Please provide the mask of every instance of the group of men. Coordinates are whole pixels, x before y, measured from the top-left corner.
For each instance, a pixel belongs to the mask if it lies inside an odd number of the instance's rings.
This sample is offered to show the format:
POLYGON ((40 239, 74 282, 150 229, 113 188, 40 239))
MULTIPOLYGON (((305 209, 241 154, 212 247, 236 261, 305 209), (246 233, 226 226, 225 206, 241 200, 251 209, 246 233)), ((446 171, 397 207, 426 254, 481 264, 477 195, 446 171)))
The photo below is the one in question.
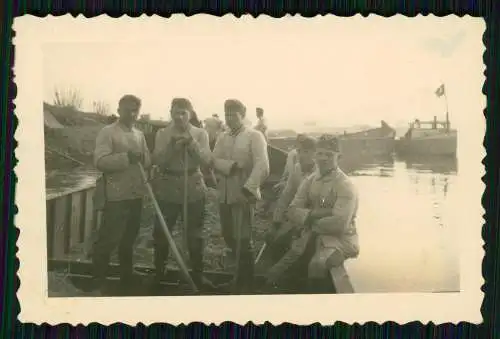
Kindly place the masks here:
MULTIPOLYGON (((93 250, 94 282, 91 289, 100 289, 105 278, 111 253, 118 247, 120 264, 120 280, 125 285, 133 283, 133 246, 140 227, 143 199, 146 193, 140 166, 147 170, 154 166, 158 169, 150 182, 167 226, 171 229, 182 215, 185 220, 189 258, 193 280, 199 289, 214 287, 203 275, 203 259, 204 241, 202 233, 205 215, 206 186, 203 168, 213 174, 218 194, 219 211, 222 235, 236 263, 237 270, 234 294, 252 292, 254 273, 254 254, 251 245, 251 237, 255 203, 261 199, 261 186, 268 176, 270 171, 265 131, 245 126, 246 107, 240 100, 228 99, 224 104, 226 130, 217 132, 215 139, 206 122, 206 129, 194 126, 190 121, 194 111, 191 102, 185 98, 173 98, 170 108, 171 123, 156 133, 154 149, 150 154, 143 133, 133 127, 141 107, 141 100, 134 95, 124 95, 118 103, 118 120, 102 129, 97 137, 94 158, 95 165, 103 174, 102 178, 104 197, 103 218, 93 250)), ((299 136, 296 159, 288 170, 271 226, 266 238, 274 258, 266 276, 270 286, 276 284, 285 277, 295 273, 297 277, 310 276, 306 283, 318 286, 326 284, 329 267, 341 265, 344 260, 358 255, 357 233, 354 223, 357 207, 357 194, 349 179, 336 165, 340 153, 336 138, 323 137, 318 140, 305 136, 299 136)), ((169 253, 169 245, 158 218, 153 230, 155 278, 159 281, 164 277, 166 261, 169 253)))

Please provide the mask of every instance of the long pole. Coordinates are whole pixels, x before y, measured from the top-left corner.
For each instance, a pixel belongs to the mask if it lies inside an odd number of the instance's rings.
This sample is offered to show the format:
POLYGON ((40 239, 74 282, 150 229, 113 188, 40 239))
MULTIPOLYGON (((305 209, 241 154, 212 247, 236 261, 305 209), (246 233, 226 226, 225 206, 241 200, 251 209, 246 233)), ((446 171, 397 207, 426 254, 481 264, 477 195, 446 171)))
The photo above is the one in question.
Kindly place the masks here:
POLYGON ((261 257, 267 246, 267 243, 264 243, 261 248, 254 262, 254 264, 257 264, 260 260, 261 257))
POLYGON ((446 93, 446 89, 445 85, 443 81, 441 81, 441 83, 443 87, 443 96, 445 101, 446 115, 446 129, 448 133, 450 127, 449 116, 448 102, 446 93))
POLYGON ((243 209, 242 203, 237 203, 239 204, 235 204, 236 210, 235 212, 233 208, 233 219, 234 225, 236 229, 235 235, 236 241, 236 251, 235 258, 236 256, 235 272, 233 278, 233 288, 237 293, 236 289, 238 288, 238 282, 240 267, 242 234, 243 209))
POLYGON ((139 168, 145 185, 149 195, 153 203, 156 213, 161 225, 168 242, 171 248, 175 258, 186 280, 194 292, 197 293, 198 289, 196 285, 192 279, 185 264, 172 236, 163 217, 163 215, 150 185, 147 178, 143 165, 139 163, 139 168))
POLYGON ((189 257, 188 240, 187 231, 188 233, 188 152, 187 147, 184 147, 184 181, 183 210, 183 222, 184 226, 183 233, 183 245, 186 259, 189 257))
POLYGON ((448 102, 446 92, 446 90, 445 90, 443 95, 445 100, 446 110, 446 130, 449 131, 450 126, 449 117, 448 102))

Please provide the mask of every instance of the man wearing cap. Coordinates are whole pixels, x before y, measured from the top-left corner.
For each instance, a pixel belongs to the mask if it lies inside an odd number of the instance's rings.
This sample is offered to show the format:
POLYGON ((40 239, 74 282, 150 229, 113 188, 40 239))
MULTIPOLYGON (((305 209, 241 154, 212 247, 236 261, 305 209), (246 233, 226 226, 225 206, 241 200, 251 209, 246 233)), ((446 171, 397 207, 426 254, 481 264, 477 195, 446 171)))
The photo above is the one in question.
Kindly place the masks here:
MULTIPOLYGON (((206 187, 200 167, 209 165, 211 158, 207 133, 204 129, 196 127, 189 123, 193 109, 191 102, 184 98, 173 98, 170 111, 172 122, 164 128, 157 132, 153 154, 153 163, 159 167, 158 173, 153 182, 154 191, 168 227, 173 228, 183 211, 184 202, 187 201, 188 216, 187 221, 187 245, 193 272, 193 281, 201 288, 212 284, 203 277, 203 245, 202 232, 204 223, 205 211, 206 187), (187 176, 187 187, 185 187, 185 176, 187 176)), ((169 251, 169 245, 160 224, 157 219, 153 233, 154 243, 154 262, 157 278, 161 279, 164 273, 165 264, 169 251)))
POLYGON ((358 197, 356 189, 348 177, 338 166, 338 160, 340 153, 338 139, 324 134, 318 142, 315 157, 317 170, 302 182, 288 210, 287 215, 290 220, 303 228, 302 236, 292 245, 292 250, 301 254, 290 270, 297 281, 304 276, 308 276, 308 285, 311 292, 329 293, 336 289, 338 293, 347 293, 352 287, 340 282, 346 275, 344 270, 342 278, 335 275, 339 267, 343 270, 343 263, 346 259, 357 257, 359 252, 358 238, 355 225, 355 221, 358 205, 358 197), (333 278, 335 285, 331 284, 333 278))
POLYGON ((140 228, 143 199, 146 193, 144 184, 138 164, 141 163, 145 168, 149 168, 151 163, 149 150, 143 133, 134 127, 141 107, 141 100, 133 95, 125 95, 119 100, 118 107, 119 118, 114 122, 102 128, 97 136, 94 154, 94 166, 104 173, 97 185, 95 200, 95 204, 103 203, 103 219, 97 235, 97 239, 93 247, 93 273, 94 277, 91 289, 100 288, 106 277, 110 256, 117 246, 119 247, 118 253, 120 264, 120 280, 126 287, 132 282, 133 272, 133 246, 140 228))
POLYGON ((261 199, 260 187, 269 174, 269 161, 267 151, 267 145, 263 135, 254 129, 246 127, 243 122, 246 114, 246 108, 239 100, 229 99, 224 103, 225 119, 229 130, 221 134, 215 146, 213 153, 213 165, 215 169, 221 176, 218 182, 220 221, 224 240, 238 261, 237 266, 236 293, 251 290, 254 271, 253 256, 251 246, 251 229, 254 212, 254 206, 256 201, 261 199))
POLYGON ((268 139, 267 130, 268 130, 267 123, 264 117, 264 111, 261 107, 257 107, 259 108, 256 108, 256 116, 258 120, 257 125, 256 123, 255 129, 261 132, 263 135, 267 143, 268 139))
POLYGON ((298 189, 303 180, 313 173, 316 169, 314 159, 316 147, 316 140, 312 137, 305 136, 299 139, 297 148, 298 160, 288 177, 287 182, 276 204, 273 216, 273 225, 266 235, 266 241, 270 247, 270 252, 275 261, 279 260, 283 255, 290 243, 293 228, 293 224, 288 221, 286 217, 286 212, 298 189))

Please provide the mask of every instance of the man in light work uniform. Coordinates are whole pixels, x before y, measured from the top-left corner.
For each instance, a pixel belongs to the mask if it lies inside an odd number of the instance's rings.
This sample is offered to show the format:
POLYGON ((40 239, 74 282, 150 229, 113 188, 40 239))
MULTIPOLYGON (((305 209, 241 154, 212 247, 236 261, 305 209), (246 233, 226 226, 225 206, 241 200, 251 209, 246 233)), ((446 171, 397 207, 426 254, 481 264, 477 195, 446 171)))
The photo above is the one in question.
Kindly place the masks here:
MULTIPOLYGON (((193 109, 191 102, 184 98, 173 98, 170 111, 172 122, 166 127, 157 132, 153 154, 153 164, 157 165, 159 169, 153 183, 154 191, 166 223, 170 229, 174 227, 183 212, 184 203, 187 202, 187 231, 187 245, 193 273, 193 280, 199 288, 212 286, 210 282, 203 278, 203 252, 204 248, 202 235, 205 213, 206 187, 200 167, 209 165, 211 157, 207 132, 203 129, 196 127, 189 123, 193 109), (187 178, 187 188, 185 184, 185 174, 187 178)), ((165 265, 169 252, 169 244, 157 218, 153 234, 154 242, 154 261, 157 279, 161 279, 164 274, 165 265)))
POLYGON ((267 123, 264 117, 264 112, 262 108, 258 107, 256 110, 256 114, 258 121, 255 127, 256 130, 260 131, 263 135, 267 143, 268 139, 268 135, 267 132, 268 128, 267 123))
POLYGON ((91 288, 99 288, 106 276, 111 253, 119 244, 120 275, 121 281, 127 285, 131 280, 133 271, 133 246, 140 228, 143 199, 146 192, 145 187, 138 164, 140 163, 147 169, 151 166, 150 154, 146 144, 144 134, 133 126, 138 116, 142 101, 134 95, 125 95, 120 100, 118 106, 119 119, 113 123, 104 127, 97 136, 94 154, 94 163, 97 169, 103 172, 103 191, 104 199, 103 218, 93 250, 93 263, 94 283, 91 288))
POLYGON ((287 182, 276 204, 273 215, 273 225, 266 235, 266 241, 269 247, 266 252, 270 254, 272 263, 277 262, 283 255, 287 249, 294 233, 294 225, 287 220, 286 213, 289 206, 295 196, 302 181, 310 175, 317 169, 314 161, 316 148, 316 140, 312 137, 303 136, 299 141, 297 149, 298 155, 298 161, 293 168, 287 179, 287 182))
POLYGON ((307 136, 304 134, 298 134, 296 141, 296 147, 289 152, 288 152, 284 170, 279 182, 275 185, 274 189, 277 193, 281 192, 284 188, 287 182, 287 180, 291 172, 293 172, 295 166, 298 162, 299 158, 298 157, 298 150, 296 150, 300 147, 301 141, 307 136))
POLYGON ((251 290, 254 271, 254 265, 251 244, 251 231, 255 202, 261 199, 260 187, 269 175, 269 162, 266 142, 262 133, 251 128, 247 128, 243 123, 247 109, 239 100, 231 99, 225 101, 224 107, 226 123, 230 130, 220 135, 213 152, 213 165, 216 171, 221 174, 218 184, 220 215, 222 231, 226 243, 238 260, 237 265, 236 293, 251 290))
MULTIPOLYGON (((356 231, 355 222, 358 206, 358 198, 357 191, 349 178, 338 166, 338 160, 340 153, 338 139, 324 134, 318 142, 315 158, 318 170, 312 174, 302 182, 287 212, 288 218, 303 229, 301 237, 295 241, 290 251, 285 256, 289 255, 294 261, 289 272, 293 274, 287 279, 299 281, 301 277, 307 276, 309 291, 313 293, 330 293, 335 290, 339 293, 347 293, 353 291, 343 267, 345 259, 357 257, 359 252, 358 236, 356 231)), ((269 278, 273 281, 276 277, 275 272, 270 272, 269 278)))
POLYGON ((208 134, 209 138, 209 140, 210 150, 213 151, 216 142, 218 137, 223 131, 223 123, 218 117, 215 113, 212 117, 205 119, 205 128, 208 134))

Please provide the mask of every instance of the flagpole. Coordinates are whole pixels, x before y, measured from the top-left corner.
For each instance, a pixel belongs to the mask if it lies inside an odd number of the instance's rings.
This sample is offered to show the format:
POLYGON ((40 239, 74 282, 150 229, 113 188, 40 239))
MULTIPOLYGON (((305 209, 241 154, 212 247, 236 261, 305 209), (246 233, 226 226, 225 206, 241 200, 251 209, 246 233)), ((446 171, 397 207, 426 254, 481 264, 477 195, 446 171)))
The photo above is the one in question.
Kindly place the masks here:
POLYGON ((449 117, 448 102, 446 93, 446 89, 447 88, 443 87, 444 88, 443 95, 445 100, 446 110, 446 128, 447 132, 449 132, 450 126, 449 117))

